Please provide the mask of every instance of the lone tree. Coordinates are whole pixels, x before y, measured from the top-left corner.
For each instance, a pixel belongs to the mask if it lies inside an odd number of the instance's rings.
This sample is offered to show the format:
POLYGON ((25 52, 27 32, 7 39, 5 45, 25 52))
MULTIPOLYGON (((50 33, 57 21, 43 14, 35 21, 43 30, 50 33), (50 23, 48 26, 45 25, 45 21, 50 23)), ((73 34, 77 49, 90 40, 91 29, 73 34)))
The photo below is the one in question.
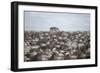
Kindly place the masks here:
POLYGON ((60 31, 59 28, 55 27, 51 27, 50 30, 50 32, 56 32, 60 31))

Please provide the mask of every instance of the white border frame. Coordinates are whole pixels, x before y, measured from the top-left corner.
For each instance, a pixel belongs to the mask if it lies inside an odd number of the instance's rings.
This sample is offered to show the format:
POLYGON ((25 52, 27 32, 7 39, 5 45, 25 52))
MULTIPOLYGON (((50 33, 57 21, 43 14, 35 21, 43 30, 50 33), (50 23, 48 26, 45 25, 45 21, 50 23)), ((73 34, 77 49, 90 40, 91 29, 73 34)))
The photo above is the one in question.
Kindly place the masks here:
POLYGON ((18 22, 19 20, 18 25, 18 39, 19 37, 18 41, 19 39, 18 46, 19 44, 18 49, 18 68, 34 68, 39 67, 37 68, 41 67, 45 67, 58 66, 66 66, 79 65, 94 64, 95 64, 95 44, 94 40, 95 42, 95 35, 94 37, 95 33, 95 30, 94 32, 95 28, 95 10, 93 9, 86 9, 82 8, 84 9, 80 8, 82 9, 78 8, 66 8, 68 7, 64 8, 60 7, 56 7, 40 6, 32 6, 34 5, 30 6, 24 5, 19 5, 18 8, 18 22), (30 62, 24 62, 24 41, 23 43, 24 39, 24 17, 23 19, 24 15, 24 10, 33 11, 45 11, 60 12, 66 12, 81 13, 90 13, 91 18, 90 19, 90 28, 91 36, 90 34, 91 38, 91 43, 90 41, 91 46, 89 47, 92 47, 91 52, 91 59, 85 59, 71 60, 55 61, 46 61, 30 62))

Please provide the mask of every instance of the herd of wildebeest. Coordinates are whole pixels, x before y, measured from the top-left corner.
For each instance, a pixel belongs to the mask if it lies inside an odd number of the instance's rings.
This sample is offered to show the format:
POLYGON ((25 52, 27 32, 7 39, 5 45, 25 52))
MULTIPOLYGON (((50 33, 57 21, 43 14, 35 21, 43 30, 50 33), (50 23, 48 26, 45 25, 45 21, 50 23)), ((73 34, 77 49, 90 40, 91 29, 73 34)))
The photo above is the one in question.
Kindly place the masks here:
POLYGON ((59 31, 51 30, 49 31, 38 31, 40 32, 32 31, 25 31, 24 34, 24 60, 25 62, 36 61, 44 61, 59 60, 67 60, 82 59, 89 59, 90 57, 90 32, 88 31, 67 31, 69 32, 63 31, 59 31))

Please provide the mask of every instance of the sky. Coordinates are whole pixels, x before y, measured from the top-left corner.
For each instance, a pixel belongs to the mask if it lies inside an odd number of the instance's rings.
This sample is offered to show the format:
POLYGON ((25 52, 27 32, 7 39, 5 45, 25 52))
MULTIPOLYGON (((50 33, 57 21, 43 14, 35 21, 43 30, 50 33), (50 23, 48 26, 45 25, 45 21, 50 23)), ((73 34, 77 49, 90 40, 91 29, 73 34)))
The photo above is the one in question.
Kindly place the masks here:
POLYGON ((49 31, 50 29, 50 27, 56 27, 60 29, 62 31, 89 31, 90 29, 90 14, 86 14, 85 12, 85 14, 81 13, 74 13, 60 12, 41 12, 37 11, 39 12, 35 11, 24 11, 24 27, 25 31, 49 31))

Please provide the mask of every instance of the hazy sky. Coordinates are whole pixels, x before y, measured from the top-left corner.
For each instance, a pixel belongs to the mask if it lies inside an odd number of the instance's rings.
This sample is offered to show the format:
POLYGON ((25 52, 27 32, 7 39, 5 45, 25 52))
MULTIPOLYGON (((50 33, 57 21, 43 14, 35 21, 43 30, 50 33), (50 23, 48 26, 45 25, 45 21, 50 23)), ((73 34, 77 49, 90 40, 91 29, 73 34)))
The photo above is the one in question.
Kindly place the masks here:
POLYGON ((67 31, 89 31, 90 29, 90 14, 86 14, 74 13, 69 13, 65 12, 67 13, 62 13, 58 12, 60 13, 54 12, 56 13, 52 12, 39 12, 29 11, 25 11, 24 13, 25 17, 24 15, 25 18, 24 19, 25 26, 25 30, 32 31, 32 30, 35 31, 49 31, 50 27, 56 27, 60 29, 60 30, 67 31))

